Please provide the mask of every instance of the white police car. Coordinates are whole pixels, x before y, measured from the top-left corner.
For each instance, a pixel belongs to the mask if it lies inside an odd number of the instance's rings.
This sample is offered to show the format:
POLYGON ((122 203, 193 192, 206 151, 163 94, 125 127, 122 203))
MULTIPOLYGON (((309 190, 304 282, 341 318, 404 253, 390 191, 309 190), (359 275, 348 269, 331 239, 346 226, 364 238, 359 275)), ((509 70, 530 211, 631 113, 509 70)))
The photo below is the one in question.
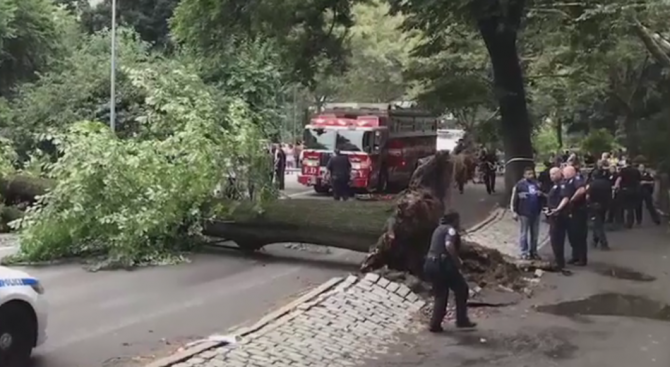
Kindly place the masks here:
POLYGON ((41 344, 46 340, 47 308, 47 303, 44 296, 44 289, 38 280, 24 272, 0 266, 0 367, 25 367, 29 365, 29 361, 33 348, 41 344))

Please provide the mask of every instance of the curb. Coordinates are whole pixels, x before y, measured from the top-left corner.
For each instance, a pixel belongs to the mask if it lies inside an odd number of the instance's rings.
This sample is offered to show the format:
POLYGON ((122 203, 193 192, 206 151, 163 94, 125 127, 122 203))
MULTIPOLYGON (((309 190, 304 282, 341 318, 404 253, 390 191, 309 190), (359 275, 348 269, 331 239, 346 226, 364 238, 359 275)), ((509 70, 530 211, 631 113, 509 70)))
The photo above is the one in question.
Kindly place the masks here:
POLYGON ((478 231, 490 224, 496 221, 501 219, 505 213, 506 209, 499 207, 495 207, 492 211, 485 219, 467 229, 467 233, 473 233, 478 231))
MULTIPOLYGON (((297 299, 262 317, 260 320, 250 327, 232 328, 237 337, 243 337, 253 333, 266 326, 270 323, 294 310, 303 304, 309 302, 343 282, 346 278, 336 277, 320 285, 297 299)), ((221 346, 226 342, 204 342, 198 345, 188 349, 154 361, 143 367, 168 367, 186 360, 207 350, 221 346)))

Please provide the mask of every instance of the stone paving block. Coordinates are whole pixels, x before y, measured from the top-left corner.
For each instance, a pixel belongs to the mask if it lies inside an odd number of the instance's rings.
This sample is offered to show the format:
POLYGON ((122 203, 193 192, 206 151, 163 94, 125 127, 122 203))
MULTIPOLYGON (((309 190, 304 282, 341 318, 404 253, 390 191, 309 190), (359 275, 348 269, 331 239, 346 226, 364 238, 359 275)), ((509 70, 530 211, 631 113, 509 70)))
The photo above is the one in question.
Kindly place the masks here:
POLYGON ((354 366, 363 358, 384 350, 383 346, 391 341, 393 334, 404 329, 423 302, 405 286, 392 282, 375 274, 368 274, 362 279, 351 275, 332 290, 305 305, 300 306, 250 335, 244 336, 239 344, 233 346, 216 348, 204 352, 175 367, 269 367, 325 367, 329 366, 346 367, 354 366))

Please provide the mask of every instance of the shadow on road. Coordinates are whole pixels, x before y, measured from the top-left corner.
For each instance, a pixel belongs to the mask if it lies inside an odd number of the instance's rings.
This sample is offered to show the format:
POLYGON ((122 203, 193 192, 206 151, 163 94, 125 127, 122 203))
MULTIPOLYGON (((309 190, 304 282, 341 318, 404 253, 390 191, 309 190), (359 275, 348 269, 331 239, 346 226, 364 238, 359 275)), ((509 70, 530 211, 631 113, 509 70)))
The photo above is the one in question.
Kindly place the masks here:
POLYGON ((312 252, 279 248, 280 244, 268 245, 265 250, 251 254, 246 254, 234 248, 226 246, 206 245, 200 253, 210 255, 215 255, 256 260, 265 264, 279 263, 305 266, 333 270, 339 270, 357 272, 364 255, 347 251, 344 258, 344 250, 339 254, 316 253, 312 252))

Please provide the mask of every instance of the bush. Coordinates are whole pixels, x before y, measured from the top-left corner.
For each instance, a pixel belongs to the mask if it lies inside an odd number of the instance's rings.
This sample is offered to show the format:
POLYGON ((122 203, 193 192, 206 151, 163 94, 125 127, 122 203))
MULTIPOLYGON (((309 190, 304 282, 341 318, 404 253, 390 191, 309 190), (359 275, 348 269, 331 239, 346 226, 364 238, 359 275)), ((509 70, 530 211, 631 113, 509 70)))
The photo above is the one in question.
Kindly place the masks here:
POLYGON ((133 266, 179 260, 178 251, 189 248, 187 239, 200 233, 202 221, 227 208, 210 205, 215 199, 214 190, 228 172, 236 171, 237 180, 253 181, 261 195, 254 196, 258 204, 273 193, 268 182, 266 152, 261 146, 258 129, 250 120, 251 112, 244 101, 234 98, 221 99, 191 70, 175 63, 168 63, 160 67, 126 70, 135 92, 145 96, 146 107, 138 134, 132 138, 120 139, 103 123, 86 121, 74 124, 64 133, 56 133, 51 138, 58 148, 61 158, 50 167, 50 176, 58 185, 38 201, 15 226, 21 229, 21 252, 12 260, 36 262, 65 257, 100 254, 105 257, 100 266, 133 266), (239 170, 232 162, 241 161, 254 163, 239 170))

